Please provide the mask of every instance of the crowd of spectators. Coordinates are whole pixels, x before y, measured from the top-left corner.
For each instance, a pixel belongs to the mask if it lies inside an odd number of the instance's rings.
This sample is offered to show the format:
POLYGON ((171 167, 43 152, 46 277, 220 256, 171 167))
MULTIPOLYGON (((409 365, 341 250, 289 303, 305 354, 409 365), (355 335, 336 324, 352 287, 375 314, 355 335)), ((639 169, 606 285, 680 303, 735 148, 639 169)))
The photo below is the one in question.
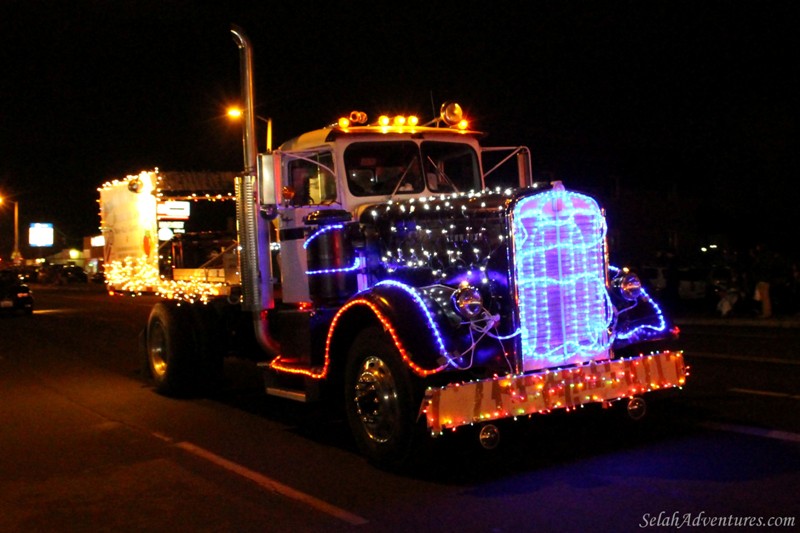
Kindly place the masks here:
MULTIPOLYGON (((800 313, 800 261, 777 251, 764 244, 759 244, 749 249, 746 254, 730 253, 720 254, 713 263, 700 268, 692 268, 693 272, 703 271, 703 283, 705 287, 705 295, 701 301, 687 301, 685 295, 679 294, 679 286, 688 282, 681 276, 687 269, 678 267, 679 262, 672 256, 659 259, 664 271, 664 286, 658 290, 658 298, 673 312, 698 311, 724 316, 757 317, 764 318, 793 316, 800 313)), ((646 278, 643 283, 649 284, 646 278)))

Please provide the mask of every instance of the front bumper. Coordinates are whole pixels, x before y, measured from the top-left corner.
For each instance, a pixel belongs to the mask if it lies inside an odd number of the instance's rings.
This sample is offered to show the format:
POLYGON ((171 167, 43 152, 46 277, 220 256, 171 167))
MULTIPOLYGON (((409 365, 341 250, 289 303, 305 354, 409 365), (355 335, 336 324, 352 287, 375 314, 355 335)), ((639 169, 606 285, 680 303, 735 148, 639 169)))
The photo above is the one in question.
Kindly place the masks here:
POLYGON ((463 425, 547 412, 557 409, 572 409, 586 404, 607 402, 640 395, 650 391, 683 386, 687 374, 682 352, 666 351, 624 359, 593 362, 574 367, 541 371, 527 374, 497 377, 476 381, 452 384, 427 390, 420 410, 426 418, 428 427, 434 435, 441 434, 444 429, 453 429, 463 425))

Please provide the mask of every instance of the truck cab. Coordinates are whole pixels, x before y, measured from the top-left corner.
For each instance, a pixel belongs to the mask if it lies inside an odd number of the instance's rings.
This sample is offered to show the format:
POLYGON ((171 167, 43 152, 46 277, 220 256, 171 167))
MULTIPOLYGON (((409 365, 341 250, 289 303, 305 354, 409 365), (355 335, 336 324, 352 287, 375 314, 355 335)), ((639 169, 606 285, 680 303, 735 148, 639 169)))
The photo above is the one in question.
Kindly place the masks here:
MULTIPOLYGON (((460 106, 455 103, 444 103, 439 118, 421 126, 416 116, 380 116, 373 125, 362 124, 368 119, 365 112, 355 111, 328 127, 301 135, 284 143, 272 153, 259 155, 262 179, 274 179, 260 184, 262 190, 275 188, 276 203, 280 204, 275 225, 280 261, 279 287, 282 301, 296 303, 310 301, 308 277, 297 273, 307 271, 305 235, 310 214, 330 220, 359 220, 364 211, 378 204, 418 200, 449 194, 453 195, 485 189, 480 132, 470 130, 460 106), (263 172, 267 167, 274 172, 263 172)), ((526 147, 499 148, 517 167, 511 170, 515 184, 531 182, 530 159, 526 147)))

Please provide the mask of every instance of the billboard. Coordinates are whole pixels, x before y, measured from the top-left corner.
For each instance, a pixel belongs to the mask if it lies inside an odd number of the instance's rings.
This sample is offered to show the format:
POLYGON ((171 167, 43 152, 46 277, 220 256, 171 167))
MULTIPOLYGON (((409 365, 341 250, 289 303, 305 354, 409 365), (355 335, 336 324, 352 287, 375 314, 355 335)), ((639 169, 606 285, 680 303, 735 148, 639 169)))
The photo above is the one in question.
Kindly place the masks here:
POLYGON ((54 228, 52 223, 31 223, 29 227, 29 245, 32 247, 49 247, 53 246, 54 240, 54 228))

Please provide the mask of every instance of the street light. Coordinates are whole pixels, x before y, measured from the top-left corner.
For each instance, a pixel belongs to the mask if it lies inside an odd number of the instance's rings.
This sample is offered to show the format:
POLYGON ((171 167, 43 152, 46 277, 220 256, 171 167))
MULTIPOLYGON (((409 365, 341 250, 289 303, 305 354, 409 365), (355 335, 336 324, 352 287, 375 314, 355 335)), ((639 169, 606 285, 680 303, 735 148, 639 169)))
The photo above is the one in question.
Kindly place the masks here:
MULTIPOLYGON (((272 118, 266 118, 256 115, 255 118, 263 122, 267 125, 266 150, 269 154, 272 150, 272 118)), ((228 117, 234 120, 241 120, 243 116, 243 112, 241 108, 235 107, 231 107, 227 109, 226 113, 228 117)))
MULTIPOLYGON (((23 259, 19 249, 19 202, 11 200, 8 201, 14 204, 14 245, 13 250, 11 256, 12 262, 19 262, 23 259)), ((4 203, 7 200, 1 197, 0 198, 0 204, 4 203)))

